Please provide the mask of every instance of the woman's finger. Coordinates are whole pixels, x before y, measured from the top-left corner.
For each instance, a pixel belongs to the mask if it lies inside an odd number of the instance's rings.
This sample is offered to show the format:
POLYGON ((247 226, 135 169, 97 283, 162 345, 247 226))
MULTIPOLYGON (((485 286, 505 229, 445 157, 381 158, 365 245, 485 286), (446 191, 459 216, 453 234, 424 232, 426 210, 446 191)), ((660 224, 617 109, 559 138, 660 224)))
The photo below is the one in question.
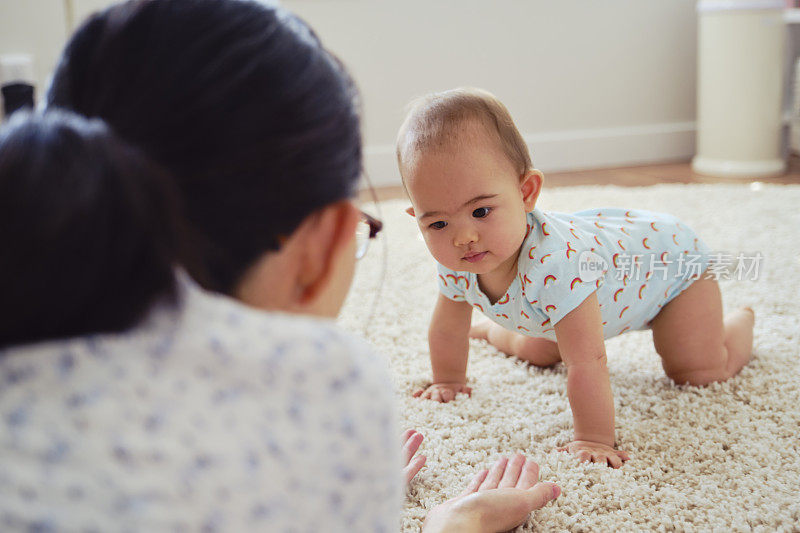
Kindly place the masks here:
POLYGON ((404 443, 417 431, 414 429, 406 429, 408 430, 404 431, 401 437, 401 442, 404 443))
POLYGON ((461 497, 462 496, 476 492, 480 486, 486 478, 490 470, 484 469, 475 475, 472 479, 466 489, 461 493, 461 497))
POLYGON ((527 459, 523 467, 520 477, 515 488, 526 490, 533 486, 538 482, 539 474, 539 465, 531 459, 527 459))
POLYGON ((521 453, 516 453, 509 462, 498 485, 499 488, 512 488, 516 486, 520 476, 523 467, 525 463, 525 458, 521 453))
POLYGON ((420 455, 413 458, 407 465, 403 470, 404 475, 407 485, 411 481, 426 463, 426 456, 420 455))
POLYGON ((561 488, 554 483, 542 482, 527 490, 529 508, 531 511, 540 509, 549 502, 561 495, 561 488))
POLYGON ((413 433, 406 441, 402 448, 402 450, 404 457, 404 463, 407 465, 413 456, 417 451, 423 440, 423 436, 418 433, 413 433))
POLYGON ((495 462, 485 480, 481 484, 479 488, 480 491, 497 488, 501 478, 506 468, 508 461, 507 457, 501 457, 495 462))

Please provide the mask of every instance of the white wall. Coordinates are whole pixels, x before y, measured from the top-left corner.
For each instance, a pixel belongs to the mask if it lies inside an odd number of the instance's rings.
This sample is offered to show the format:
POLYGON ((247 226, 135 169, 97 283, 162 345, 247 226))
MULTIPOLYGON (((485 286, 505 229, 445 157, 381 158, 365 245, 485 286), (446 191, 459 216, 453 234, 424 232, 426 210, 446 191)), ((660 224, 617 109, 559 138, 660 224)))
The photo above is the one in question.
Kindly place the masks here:
POLYGON ((36 97, 41 96, 48 78, 54 67, 61 49, 66 39, 67 29, 65 6, 63 0, 0 0, 0 54, 14 54, 21 53, 34 55, 34 72, 36 79, 36 97))
POLYGON ((286 5, 309 21, 327 45, 350 66, 363 91, 365 103, 365 134, 369 167, 377 182, 397 177, 392 157, 395 132, 403 117, 403 106, 416 95, 463 85, 479 86, 494 92, 508 106, 520 130, 531 143, 534 163, 544 170, 604 166, 689 158, 694 152, 696 65, 696 14, 693 0, 606 0, 602 2, 535 0, 406 0, 402 2, 366 0, 285 0, 286 5))
MULTIPOLYGON (((531 142, 535 164, 544 170, 620 165, 688 158, 694 153, 696 62, 696 16, 694 0, 561 0, 284 0, 285 5, 309 21, 327 45, 350 67, 362 91, 365 104, 364 131, 368 170, 378 184, 399 183, 393 156, 394 137, 406 104, 413 96, 462 85, 482 86, 498 95, 509 108, 523 134, 531 142)), ((65 36, 54 21, 65 14, 60 0, 0 0, 0 53, 29 47, 41 58, 36 67, 50 68, 65 36), (40 19, 29 16, 48 5, 48 14, 40 19), (10 22, 10 16, 22 16, 21 22, 10 22)), ((72 0, 75 20, 81 21, 89 11, 111 3, 105 0, 72 0)))

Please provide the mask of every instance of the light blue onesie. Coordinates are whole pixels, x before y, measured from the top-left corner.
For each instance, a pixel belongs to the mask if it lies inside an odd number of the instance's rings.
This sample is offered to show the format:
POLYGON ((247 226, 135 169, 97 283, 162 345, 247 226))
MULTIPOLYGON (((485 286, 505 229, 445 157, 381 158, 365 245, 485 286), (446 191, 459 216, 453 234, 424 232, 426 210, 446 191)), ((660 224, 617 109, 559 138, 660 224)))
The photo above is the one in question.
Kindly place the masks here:
POLYGON ((605 208, 586 210, 571 214, 542 211, 536 208, 527 214, 528 230, 519 255, 518 275, 501 298, 493 304, 479 288, 476 274, 452 271, 438 264, 440 292, 451 300, 468 302, 498 324, 526 335, 556 340, 554 326, 596 290, 602 316, 605 339, 631 330, 646 329, 659 310, 687 287, 707 269, 710 252, 708 246, 687 226, 671 215, 640 210, 605 208))

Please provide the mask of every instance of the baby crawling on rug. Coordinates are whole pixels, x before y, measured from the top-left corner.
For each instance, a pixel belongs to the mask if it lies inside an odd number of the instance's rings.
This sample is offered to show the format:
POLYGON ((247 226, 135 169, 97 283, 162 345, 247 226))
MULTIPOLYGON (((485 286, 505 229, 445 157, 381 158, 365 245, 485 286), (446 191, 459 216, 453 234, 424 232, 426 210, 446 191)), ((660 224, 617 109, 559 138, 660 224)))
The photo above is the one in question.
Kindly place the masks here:
POLYGON ((428 248, 438 264, 439 295, 428 330, 433 383, 414 395, 442 402, 452 401, 457 393, 472 393, 466 383, 469 337, 484 339, 501 351, 542 367, 562 361, 567 368, 567 392, 574 419, 574 440, 563 448, 583 461, 602 462, 618 468, 629 455, 615 446, 614 405, 606 362, 604 340, 628 331, 652 328, 654 345, 667 375, 679 384, 702 385, 731 378, 748 362, 752 351, 754 314, 750 308, 740 309, 723 318, 721 296, 715 277, 708 272, 709 248, 691 229, 671 215, 632 209, 602 208, 568 214, 544 211, 535 206, 543 185, 543 173, 533 168, 528 149, 505 107, 493 95, 478 89, 457 89, 424 97, 413 104, 398 136, 397 153, 401 175, 412 205, 407 211, 415 217, 428 248), (490 319, 471 326, 472 309, 478 309, 490 319))

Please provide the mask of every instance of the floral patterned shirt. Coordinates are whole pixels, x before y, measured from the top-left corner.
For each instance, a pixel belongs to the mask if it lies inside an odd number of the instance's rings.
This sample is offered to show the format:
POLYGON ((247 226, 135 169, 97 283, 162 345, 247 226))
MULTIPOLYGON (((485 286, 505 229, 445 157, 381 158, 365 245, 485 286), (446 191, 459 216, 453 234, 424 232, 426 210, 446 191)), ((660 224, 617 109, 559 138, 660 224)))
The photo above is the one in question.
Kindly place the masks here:
POLYGON ((142 324, 124 334, 88 336, 0 350, 0 530, 5 531, 387 531, 398 530, 402 498, 399 439, 392 388, 385 362, 364 343, 339 330, 331 321, 252 310, 226 297, 204 292, 181 273, 178 305, 157 305, 142 324))

